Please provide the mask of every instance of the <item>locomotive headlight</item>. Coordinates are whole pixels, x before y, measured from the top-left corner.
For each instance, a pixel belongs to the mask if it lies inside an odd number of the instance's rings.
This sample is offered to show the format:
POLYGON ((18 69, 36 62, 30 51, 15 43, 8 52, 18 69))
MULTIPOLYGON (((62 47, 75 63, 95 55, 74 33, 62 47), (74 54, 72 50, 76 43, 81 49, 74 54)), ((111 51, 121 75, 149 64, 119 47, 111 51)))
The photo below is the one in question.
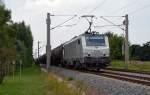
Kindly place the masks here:
POLYGON ((102 56, 107 57, 105 56, 109 56, 109 51, 107 49, 103 49, 102 54, 102 56))
POLYGON ((91 53, 90 52, 86 52, 85 51, 84 56, 89 57, 91 56, 91 53))

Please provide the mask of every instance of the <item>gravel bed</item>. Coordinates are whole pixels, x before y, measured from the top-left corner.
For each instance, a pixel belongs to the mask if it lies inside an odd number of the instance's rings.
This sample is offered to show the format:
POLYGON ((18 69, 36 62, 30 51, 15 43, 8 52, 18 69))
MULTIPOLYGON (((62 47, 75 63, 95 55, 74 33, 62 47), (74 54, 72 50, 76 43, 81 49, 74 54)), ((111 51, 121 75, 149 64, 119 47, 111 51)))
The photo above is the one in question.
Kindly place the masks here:
POLYGON ((77 80, 79 80, 83 82, 87 85, 91 87, 93 87, 106 95, 150 95, 150 87, 128 82, 119 80, 108 78, 101 76, 85 73, 77 72, 79 71, 74 71, 62 68, 56 67, 51 67, 50 70, 52 72, 65 77, 71 77, 77 80))

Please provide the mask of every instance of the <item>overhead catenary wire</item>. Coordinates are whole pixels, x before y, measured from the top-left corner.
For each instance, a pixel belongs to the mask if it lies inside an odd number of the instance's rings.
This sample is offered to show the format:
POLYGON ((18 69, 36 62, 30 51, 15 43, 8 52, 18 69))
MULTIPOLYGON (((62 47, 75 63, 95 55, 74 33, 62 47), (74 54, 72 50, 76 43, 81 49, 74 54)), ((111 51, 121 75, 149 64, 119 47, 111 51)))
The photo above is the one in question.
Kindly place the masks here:
POLYGON ((81 19, 79 19, 76 23, 72 24, 65 25, 61 25, 58 27, 71 27, 71 28, 75 26, 79 23, 81 19))
MULTIPOLYGON (((67 25, 63 25, 68 22, 74 18, 78 16, 76 15, 50 15, 53 16, 74 16, 69 19, 57 25, 50 29, 52 30, 58 27, 71 27, 69 30, 73 28, 74 25, 75 27, 78 23, 78 22, 74 24, 67 25)), ((109 22, 109 20, 108 20, 103 17, 125 17, 123 16, 101 16, 99 17, 106 21, 110 23, 113 25, 108 25, 100 26, 98 27, 104 27, 112 26, 116 26, 122 29, 123 31, 123 28, 119 27, 122 25, 117 25, 112 22, 111 21, 109 22)), ((93 18, 94 16, 97 20, 96 16, 93 15, 93 18)), ((80 18, 84 16, 86 15, 84 15, 80 17, 78 18, 80 18)), ((99 26, 95 26, 96 27, 97 27, 99 26)), ((79 20, 80 22, 80 19, 79 20)))
POLYGON ((74 24, 70 25, 65 25, 61 27, 70 27, 67 31, 71 30, 73 27, 77 26, 79 22, 80 22, 82 18, 78 18, 80 19, 74 24))
POLYGON ((74 16, 67 20, 57 25, 50 29, 51 30, 52 30, 62 25, 75 18, 77 15, 74 15, 74 16))
POLYGON ((98 17, 103 17, 114 18, 121 18, 126 16, 117 16, 113 15, 115 16, 100 16, 98 17))
MULTIPOLYGON (((66 30, 63 30, 63 33, 67 32, 70 32, 70 30, 79 24, 82 18, 79 18, 77 22, 71 26, 68 26, 70 27, 66 30), (64 32, 64 31, 65 31, 66 32, 64 32)), ((64 43, 63 41, 61 44, 64 43)), ((63 27, 63 26, 62 25, 62 27, 63 27)))
POLYGON ((119 25, 106 25, 98 26, 94 26, 92 27, 99 28, 112 26, 119 26, 119 27, 123 25, 121 24, 119 25))
POLYGON ((100 18, 106 21, 115 26, 116 26, 121 29, 123 30, 125 29, 121 27, 116 25, 116 24, 107 19, 102 16, 100 18))
POLYGON ((57 14, 59 15, 55 14, 57 15, 50 15, 53 16, 63 16, 61 17, 65 16, 63 17, 72 16, 78 16, 76 15, 61 15, 57 14))
POLYGON ((72 27, 76 25, 77 24, 71 24, 69 25, 63 25, 58 27, 72 27))

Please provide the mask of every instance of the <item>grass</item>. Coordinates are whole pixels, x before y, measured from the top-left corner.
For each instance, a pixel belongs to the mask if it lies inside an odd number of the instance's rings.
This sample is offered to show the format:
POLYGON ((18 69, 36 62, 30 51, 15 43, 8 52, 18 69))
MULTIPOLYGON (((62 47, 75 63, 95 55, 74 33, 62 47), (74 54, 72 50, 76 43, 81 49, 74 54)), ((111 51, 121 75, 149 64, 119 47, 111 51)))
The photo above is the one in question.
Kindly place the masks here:
POLYGON ((89 94, 89 90, 87 86, 85 86, 85 84, 81 81, 75 80, 71 77, 66 77, 62 80, 60 80, 60 78, 58 82, 58 77, 57 76, 57 80, 55 76, 56 75, 50 74, 48 78, 49 78, 48 81, 49 79, 49 84, 51 84, 50 86, 50 90, 54 92, 51 93, 54 95, 92 95, 90 94, 89 94))
POLYGON ((56 77, 51 74, 49 76, 48 74, 49 86, 49 90, 52 91, 52 95, 80 95, 82 94, 77 94, 76 88, 75 90, 73 87, 69 87, 68 83, 66 82, 68 81, 61 80, 63 81, 58 81, 56 77))
POLYGON ((2 85, 0 85, 0 95, 46 95, 47 91, 48 91, 47 87, 47 83, 41 75, 41 74, 40 70, 36 67, 30 67, 32 68, 25 69, 23 70, 21 80, 18 73, 16 73, 14 78, 14 80, 12 76, 10 76, 6 77, 2 85))
MULTIPOLYGON (((128 65, 128 70, 136 71, 141 72, 146 72, 150 73, 150 62, 146 62, 136 61, 130 61, 130 63, 128 65)), ((116 60, 114 62, 113 60, 110 66, 108 66, 108 68, 121 69, 125 69, 125 65, 124 61, 120 61, 116 60)))
MULTIPOLYGON (((69 78, 69 80, 62 80, 63 81, 58 80, 58 76, 57 78, 54 74, 49 73, 49 74, 42 71, 38 68, 38 67, 34 66, 23 70, 21 79, 20 80, 19 73, 16 73, 14 78, 13 80, 13 76, 9 76, 5 77, 4 81, 2 85, 0 85, 0 95, 82 95, 83 91, 82 87, 78 85, 77 88, 68 85, 68 81, 70 82, 74 78, 69 78)), ((81 85, 82 84, 78 82, 78 84, 79 84, 81 85)))

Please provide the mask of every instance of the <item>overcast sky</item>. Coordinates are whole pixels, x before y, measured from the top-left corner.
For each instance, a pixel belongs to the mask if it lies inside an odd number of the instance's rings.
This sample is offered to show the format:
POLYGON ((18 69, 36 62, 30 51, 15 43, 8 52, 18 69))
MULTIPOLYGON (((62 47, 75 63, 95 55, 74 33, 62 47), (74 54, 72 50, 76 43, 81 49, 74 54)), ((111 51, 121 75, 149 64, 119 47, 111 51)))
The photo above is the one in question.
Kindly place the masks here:
MULTIPOLYGON (((102 16, 121 16, 127 14, 129 14, 129 19, 130 23, 129 28, 129 39, 132 44, 142 44, 150 40, 150 0, 5 0, 6 7, 12 11, 12 20, 16 21, 16 22, 24 20, 25 22, 31 26, 32 33, 34 38, 34 49, 37 48, 37 41, 41 41, 41 46, 45 46, 46 42, 46 13, 49 12, 56 15, 72 15, 77 14, 78 16, 66 24, 67 25, 78 24, 73 27, 61 27, 54 29, 56 30, 51 31, 52 35, 51 34, 52 39, 51 43, 53 48, 79 34, 84 33, 88 26, 88 24, 86 20, 82 18, 79 19, 79 16, 86 15, 87 14, 96 15, 97 17, 102 16)), ((105 27, 103 28, 93 28, 93 30, 95 30, 99 32, 100 33, 104 33, 108 31, 111 31, 118 34, 123 34, 123 31, 116 27, 105 27)), ((71 17, 52 17, 52 27, 70 18, 71 17)), ((111 25, 99 18, 98 18, 93 21, 95 21, 94 25, 96 26, 107 25, 111 25)), ((117 24, 121 24, 124 19, 125 18, 106 18, 117 24)), ((45 52, 44 48, 43 49, 45 52)))

